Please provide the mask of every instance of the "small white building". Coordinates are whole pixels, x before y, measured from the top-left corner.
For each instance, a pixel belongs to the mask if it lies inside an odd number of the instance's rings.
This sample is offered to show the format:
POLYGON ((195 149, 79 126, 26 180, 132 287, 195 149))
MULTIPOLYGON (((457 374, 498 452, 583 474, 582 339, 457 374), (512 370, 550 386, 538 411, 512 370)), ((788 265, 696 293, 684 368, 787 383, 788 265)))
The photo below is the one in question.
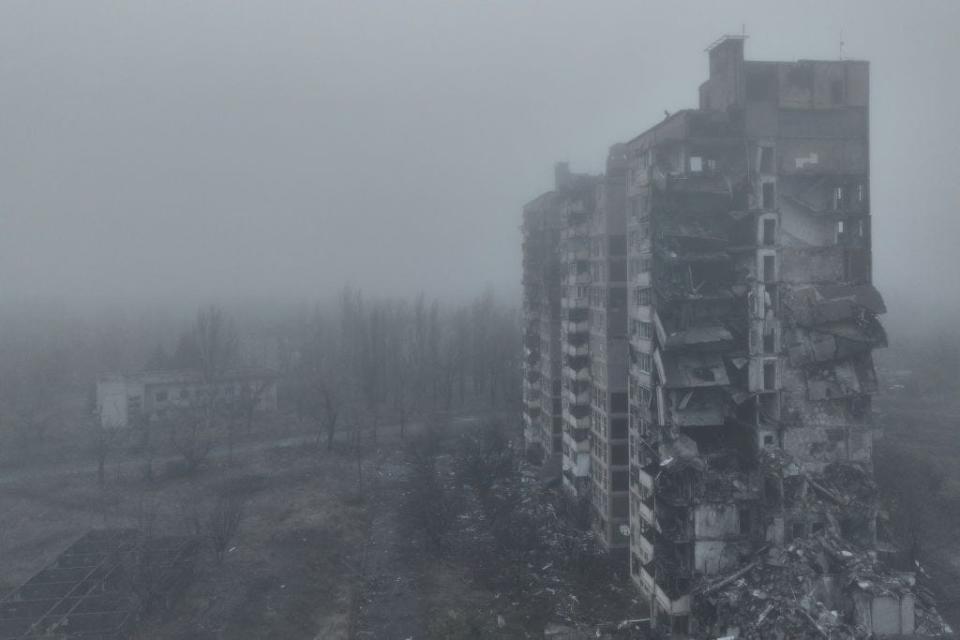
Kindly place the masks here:
POLYGON ((188 408, 195 405, 201 400, 214 395, 226 402, 240 402, 245 398, 256 399, 256 411, 271 412, 277 410, 277 398, 276 373, 266 369, 239 369, 226 372, 212 382, 206 381, 200 371, 192 370, 153 371, 129 374, 112 374, 101 377, 97 383, 97 410, 102 426, 112 428, 122 428, 130 426, 139 418, 151 419, 171 410, 188 408))

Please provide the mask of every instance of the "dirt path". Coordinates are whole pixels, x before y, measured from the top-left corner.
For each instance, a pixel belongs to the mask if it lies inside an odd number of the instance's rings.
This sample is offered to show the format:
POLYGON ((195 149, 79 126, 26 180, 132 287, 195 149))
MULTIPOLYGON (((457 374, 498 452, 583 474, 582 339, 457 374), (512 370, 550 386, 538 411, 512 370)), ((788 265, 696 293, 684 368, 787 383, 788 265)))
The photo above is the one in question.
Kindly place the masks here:
POLYGON ((356 630, 354 636, 355 640, 396 640, 419 639, 425 636, 424 624, 420 619, 419 595, 421 590, 413 542, 404 533, 399 521, 405 481, 405 468, 400 462, 386 462, 380 470, 381 474, 371 507, 373 516, 366 558, 365 580, 361 592, 356 630))

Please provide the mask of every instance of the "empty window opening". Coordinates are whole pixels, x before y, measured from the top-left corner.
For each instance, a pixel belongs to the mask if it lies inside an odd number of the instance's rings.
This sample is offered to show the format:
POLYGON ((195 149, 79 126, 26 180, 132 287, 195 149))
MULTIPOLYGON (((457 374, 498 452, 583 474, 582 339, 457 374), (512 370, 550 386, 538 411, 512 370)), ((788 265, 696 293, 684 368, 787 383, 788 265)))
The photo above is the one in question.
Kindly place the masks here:
POLYGON ((775 255, 765 255, 763 258, 763 269, 762 280, 765 282, 772 282, 776 280, 775 267, 775 255))
POLYGON ((794 523, 792 526, 792 535, 794 539, 800 538, 804 537, 805 533, 805 527, 803 523, 794 523))
POLYGON ((770 362, 765 362, 763 366, 763 384, 764 390, 771 391, 776 389, 776 364, 775 360, 770 362))
POLYGON ((844 189, 842 186, 839 186, 834 188, 832 200, 833 210, 840 210, 843 208, 845 196, 844 189))
POLYGON ((628 445, 624 444, 619 444, 611 446, 611 465, 625 465, 629 464, 629 452, 628 445))
POLYGON ((817 522, 812 524, 812 533, 815 534, 822 533, 825 528, 825 524, 822 522, 817 522))
POLYGON ((759 169, 761 173, 773 173, 773 147, 767 146, 760 146, 760 156, 759 169))
POLYGON ((764 446, 772 446, 775 444, 774 440, 774 436, 771 434, 767 434, 763 436, 763 442, 764 446))
POLYGON ((775 208, 775 184, 772 182, 765 182, 762 186, 762 208, 766 210, 771 210, 775 208))
POLYGON ((766 354, 770 354, 775 353, 775 330, 769 330, 764 333, 763 338, 763 352, 766 354))
POLYGON ((776 219, 767 218, 763 220, 762 235, 762 241, 764 245, 771 245, 775 244, 776 219))

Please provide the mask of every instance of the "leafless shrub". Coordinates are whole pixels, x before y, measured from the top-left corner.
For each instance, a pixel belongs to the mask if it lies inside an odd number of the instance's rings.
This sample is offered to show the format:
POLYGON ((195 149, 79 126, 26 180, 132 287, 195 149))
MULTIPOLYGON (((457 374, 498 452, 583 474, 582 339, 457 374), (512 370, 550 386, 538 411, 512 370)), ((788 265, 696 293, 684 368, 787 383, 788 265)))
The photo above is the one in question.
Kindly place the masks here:
POLYGON ((224 556, 232 541, 238 532, 244 515, 244 502, 242 498, 233 495, 219 497, 212 508, 207 521, 207 534, 212 546, 217 562, 222 562, 224 556))
POLYGON ((213 434, 215 418, 213 410, 206 407, 202 407, 198 409, 183 409, 168 412, 162 419, 170 438, 171 445, 181 457, 188 473, 194 473, 200 469, 206 461, 213 448, 214 442, 213 434))

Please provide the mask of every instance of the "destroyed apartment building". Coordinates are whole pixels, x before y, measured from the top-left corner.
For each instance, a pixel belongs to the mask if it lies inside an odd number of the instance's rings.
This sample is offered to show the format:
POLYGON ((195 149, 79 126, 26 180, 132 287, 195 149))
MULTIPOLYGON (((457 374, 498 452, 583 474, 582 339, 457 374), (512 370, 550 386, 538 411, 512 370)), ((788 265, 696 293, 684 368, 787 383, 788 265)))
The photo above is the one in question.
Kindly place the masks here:
POLYGON ((677 638, 841 638, 942 636, 950 633, 914 574, 894 571, 884 560, 893 554, 878 528, 878 495, 872 477, 871 395, 878 389, 871 351, 887 344, 878 316, 886 309, 872 282, 869 171, 869 63, 854 60, 766 62, 744 60, 744 36, 723 37, 708 49, 709 77, 700 87, 700 108, 678 111, 631 140, 611 147, 604 176, 573 175, 565 163, 557 164, 554 189, 526 205, 523 212, 524 432, 528 453, 561 480, 567 493, 590 502, 594 532, 612 554, 617 554, 651 608, 653 624, 677 638))

